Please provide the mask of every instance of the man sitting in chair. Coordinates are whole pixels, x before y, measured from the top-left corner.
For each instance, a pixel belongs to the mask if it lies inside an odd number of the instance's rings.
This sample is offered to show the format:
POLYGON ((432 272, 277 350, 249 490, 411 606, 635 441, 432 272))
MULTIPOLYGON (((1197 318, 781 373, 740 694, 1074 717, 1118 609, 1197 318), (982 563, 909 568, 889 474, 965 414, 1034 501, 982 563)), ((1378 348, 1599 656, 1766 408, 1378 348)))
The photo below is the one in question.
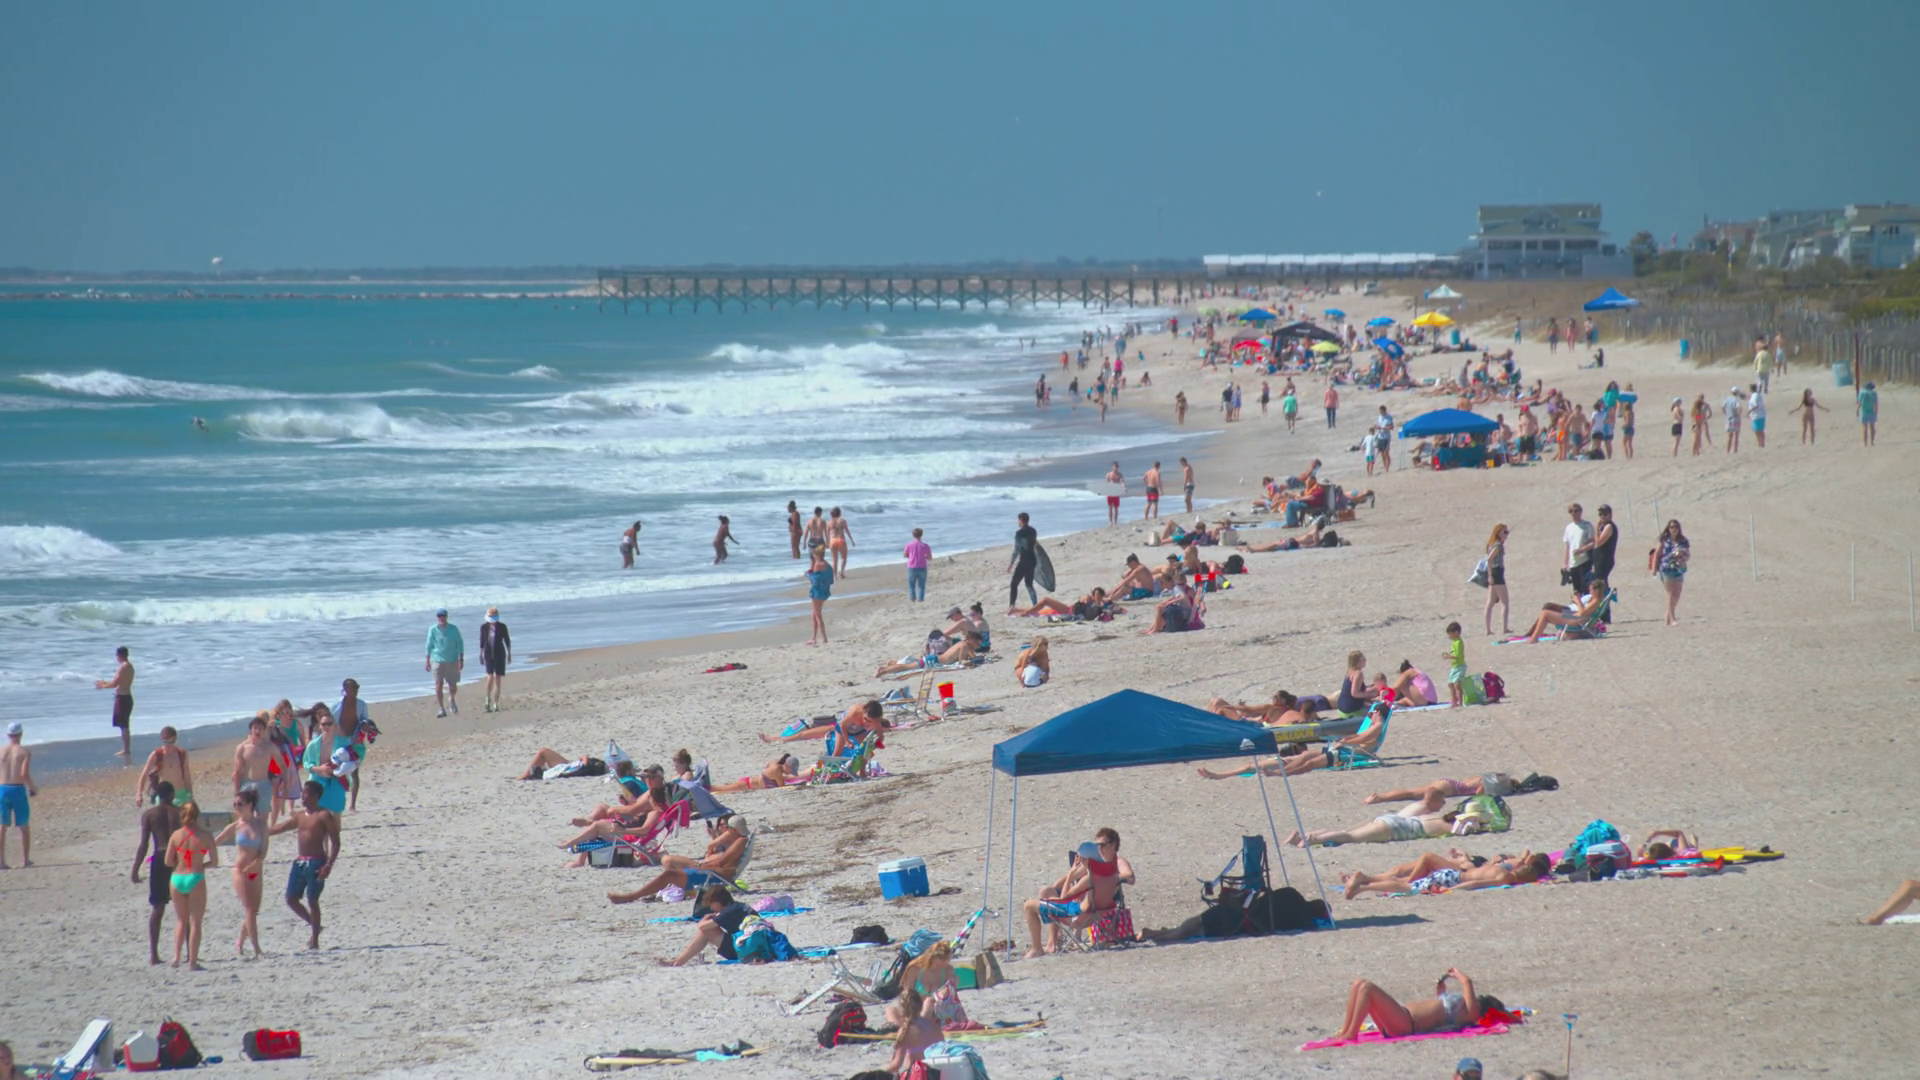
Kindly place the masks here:
POLYGON ((723 826, 707 847, 705 855, 698 859, 672 854, 663 857, 661 873, 641 888, 628 893, 608 892, 608 899, 615 905, 650 899, 669 884, 688 889, 731 884, 737 875, 748 845, 747 822, 743 816, 735 815, 726 819, 723 826))
POLYGON ((1121 880, 1116 863, 1103 861, 1102 846, 1094 842, 1085 842, 1076 851, 1072 868, 1065 877, 1043 891, 1042 897, 1025 901, 1024 910, 1032 944, 1026 956, 1034 959, 1046 952, 1057 952, 1058 942, 1051 940, 1043 950, 1042 937, 1042 919, 1053 921, 1055 931, 1077 930, 1088 926, 1101 915, 1114 908, 1121 880))

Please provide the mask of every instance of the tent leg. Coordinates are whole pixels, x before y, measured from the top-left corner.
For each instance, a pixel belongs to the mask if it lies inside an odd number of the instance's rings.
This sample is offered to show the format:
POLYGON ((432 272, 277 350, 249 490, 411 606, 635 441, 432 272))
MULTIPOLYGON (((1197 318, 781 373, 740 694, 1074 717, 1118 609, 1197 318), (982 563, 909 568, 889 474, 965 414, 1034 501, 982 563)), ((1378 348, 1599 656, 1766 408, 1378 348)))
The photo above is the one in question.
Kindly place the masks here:
POLYGON ((990 881, 991 873, 993 825, 997 787, 997 770, 990 769, 990 787, 983 874, 983 892, 982 907, 986 907, 990 897, 990 881))
POLYGON ((1274 859, 1279 864, 1283 874, 1283 884, 1290 886, 1290 876, 1286 868, 1281 845, 1264 781, 1264 773, 1256 764, 1255 773, 1258 780, 1259 788, 1274 843, 1274 859))
POLYGON ((1018 779, 1016 775, 1011 784, 1013 793, 1009 829, 1010 846, 1008 878, 1008 895, 1006 921, 1006 940, 1008 944, 1008 954, 1010 959, 1015 949, 1015 940, 1013 935, 1014 883, 1015 877, 1014 870, 1017 848, 1018 779))
MULTIPOLYGON (((1328 899, 1317 869, 1311 844, 1303 847, 1317 891, 1327 908, 1330 923, 1337 929, 1337 921, 1333 916, 1331 903, 1328 899)), ((1282 771, 1288 797, 1296 822, 1296 829, 1304 838, 1307 832, 1300 814, 1295 797, 1291 790, 1290 778, 1282 771)))

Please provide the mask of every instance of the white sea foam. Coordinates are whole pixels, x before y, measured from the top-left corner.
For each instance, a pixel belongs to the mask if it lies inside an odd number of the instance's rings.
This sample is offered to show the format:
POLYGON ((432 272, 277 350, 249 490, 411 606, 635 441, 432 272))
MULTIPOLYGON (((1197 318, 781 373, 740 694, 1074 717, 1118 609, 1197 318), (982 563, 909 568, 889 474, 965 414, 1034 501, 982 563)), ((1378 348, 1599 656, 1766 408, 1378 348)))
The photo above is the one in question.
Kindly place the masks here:
POLYGON ((520 369, 511 373, 512 377, 521 378, 551 380, 559 378, 561 373, 556 369, 548 365, 540 364, 520 369))
POLYGON ((82 531, 62 526, 26 526, 0 526, 0 567, 43 567, 49 564, 71 563, 109 559, 121 554, 120 548, 82 531))
POLYGON ((362 405, 339 409, 293 406, 264 408, 241 414, 233 418, 243 436, 272 441, 310 442, 383 439, 417 430, 417 425, 393 417, 376 405, 362 405))
POLYGON ((294 396, 284 392, 237 386, 150 379, 109 370, 95 370, 77 375, 48 372, 21 376, 23 379, 62 393, 105 398, 147 398, 190 401, 258 400, 285 398, 294 396))

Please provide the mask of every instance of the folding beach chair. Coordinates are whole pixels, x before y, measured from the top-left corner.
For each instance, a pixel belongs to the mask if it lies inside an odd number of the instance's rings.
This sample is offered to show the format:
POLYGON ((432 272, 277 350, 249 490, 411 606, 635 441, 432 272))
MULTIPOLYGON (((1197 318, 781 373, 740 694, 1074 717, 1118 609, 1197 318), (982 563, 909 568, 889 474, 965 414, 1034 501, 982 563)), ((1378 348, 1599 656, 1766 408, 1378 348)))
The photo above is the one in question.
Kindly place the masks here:
POLYGON ((685 798, 671 805, 652 826, 641 833, 596 838, 568 849, 575 854, 587 853, 589 866, 606 868, 618 865, 655 866, 660 864, 661 848, 667 839, 690 824, 693 816, 693 801, 685 798))
MULTIPOLYGON (((879 741, 878 734, 870 733, 842 753, 829 753, 819 758, 814 767, 814 774, 809 786, 864 779, 873 753, 879 741)), ((835 745, 836 750, 843 748, 835 745)))
POLYGON ((1617 590, 1611 589, 1592 614, 1576 622, 1562 627, 1559 633, 1550 639, 1556 644, 1567 639, 1598 639, 1605 636, 1608 622, 1611 618, 1611 607, 1617 600, 1617 590))
POLYGON ((1329 743, 1328 752, 1335 758, 1329 766, 1330 771, 1340 771, 1379 766, 1383 763, 1378 755, 1383 748, 1389 731, 1388 726, 1393 711, 1390 707, 1377 721, 1373 719, 1373 715, 1370 711, 1356 734, 1368 732, 1377 722, 1380 731, 1372 751, 1352 746, 1335 746, 1329 743))

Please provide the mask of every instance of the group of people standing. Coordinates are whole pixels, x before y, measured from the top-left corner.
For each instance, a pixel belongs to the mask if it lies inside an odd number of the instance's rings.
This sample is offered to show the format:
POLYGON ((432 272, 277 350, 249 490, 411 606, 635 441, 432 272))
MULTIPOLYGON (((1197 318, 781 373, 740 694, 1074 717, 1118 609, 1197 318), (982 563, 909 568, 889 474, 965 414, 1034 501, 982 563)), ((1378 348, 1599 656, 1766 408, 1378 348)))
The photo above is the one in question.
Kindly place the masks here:
MULTIPOLYGON (((1573 605, 1547 604, 1527 635, 1533 641, 1552 626, 1562 626, 1597 613, 1606 603, 1617 564, 1616 557, 1620 534, 1610 506, 1603 504, 1597 508, 1597 520, 1588 521, 1579 502, 1567 505, 1568 524, 1563 528, 1561 582, 1572 590, 1577 602, 1573 605)), ((1660 578, 1666 597, 1665 625, 1677 625, 1677 610, 1690 560, 1690 543, 1678 519, 1669 519, 1649 553, 1649 572, 1660 578)), ((1488 594, 1483 616, 1485 632, 1492 636, 1492 614, 1497 606, 1502 612, 1502 633, 1512 634, 1505 559, 1510 528, 1504 523, 1494 526, 1483 551, 1482 566, 1476 568, 1475 583, 1484 582, 1488 594)))

